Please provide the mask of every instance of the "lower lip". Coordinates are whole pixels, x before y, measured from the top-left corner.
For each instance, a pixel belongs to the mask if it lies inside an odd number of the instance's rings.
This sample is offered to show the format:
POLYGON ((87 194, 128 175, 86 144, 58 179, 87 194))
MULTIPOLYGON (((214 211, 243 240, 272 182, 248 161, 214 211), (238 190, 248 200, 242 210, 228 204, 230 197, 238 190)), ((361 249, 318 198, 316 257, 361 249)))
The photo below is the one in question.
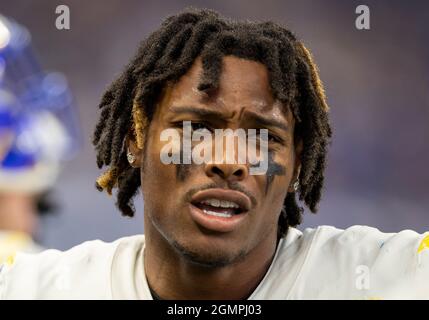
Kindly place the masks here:
POLYGON ((207 229, 214 231, 220 232, 224 232, 224 233, 233 231, 239 227, 246 217, 248 213, 243 213, 231 216, 232 217, 222 217, 210 215, 203 212, 203 210, 191 204, 190 205, 190 214, 193 220, 198 224, 207 229))

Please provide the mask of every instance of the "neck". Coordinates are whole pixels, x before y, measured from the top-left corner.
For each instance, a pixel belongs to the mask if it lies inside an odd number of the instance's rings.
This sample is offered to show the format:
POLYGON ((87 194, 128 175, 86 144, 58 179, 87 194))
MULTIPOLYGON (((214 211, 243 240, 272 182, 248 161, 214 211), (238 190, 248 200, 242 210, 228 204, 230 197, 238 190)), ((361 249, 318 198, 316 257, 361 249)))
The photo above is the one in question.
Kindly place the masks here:
POLYGON ((209 267, 197 265, 188 260, 179 253, 153 228, 145 228, 145 271, 149 286, 154 296, 160 299, 195 300, 199 299, 206 300, 235 300, 248 298, 262 280, 270 266, 276 250, 277 242, 276 234, 265 239, 238 262, 222 267, 209 267))

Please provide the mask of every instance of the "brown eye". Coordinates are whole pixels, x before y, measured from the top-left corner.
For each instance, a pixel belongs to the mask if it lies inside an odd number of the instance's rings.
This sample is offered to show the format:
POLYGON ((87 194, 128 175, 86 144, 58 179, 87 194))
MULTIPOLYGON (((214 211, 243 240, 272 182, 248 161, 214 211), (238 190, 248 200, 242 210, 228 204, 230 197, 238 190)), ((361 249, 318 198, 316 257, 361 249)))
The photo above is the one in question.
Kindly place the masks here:
MULTIPOLYGON (((275 135, 269 132, 268 133, 267 141, 270 142, 278 143, 282 143, 282 139, 275 135)), ((259 132, 257 135, 258 138, 261 138, 261 136, 259 132)))
POLYGON ((268 136, 268 141, 273 142, 281 142, 281 139, 274 135, 270 134, 268 136))
POLYGON ((207 131, 211 132, 214 130, 211 127, 204 123, 196 122, 191 122, 191 126, 193 131, 198 131, 202 132, 207 131))

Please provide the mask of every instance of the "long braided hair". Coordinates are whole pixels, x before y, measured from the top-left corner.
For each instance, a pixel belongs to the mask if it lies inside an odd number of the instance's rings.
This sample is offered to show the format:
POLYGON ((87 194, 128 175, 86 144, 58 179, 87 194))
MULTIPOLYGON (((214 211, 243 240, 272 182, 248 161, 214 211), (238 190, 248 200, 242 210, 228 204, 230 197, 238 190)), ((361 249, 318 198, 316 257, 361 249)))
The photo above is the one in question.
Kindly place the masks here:
POLYGON ((133 199, 140 187, 140 173, 138 168, 131 167, 127 161, 125 140, 128 134, 132 132, 139 148, 144 148, 146 130, 151 121, 159 98, 166 84, 177 82, 190 68, 197 57, 201 55, 203 72, 198 89, 202 91, 217 89, 222 68, 222 58, 226 55, 233 55, 238 57, 261 62, 267 67, 273 95, 285 105, 290 107, 297 123, 294 134, 295 141, 302 140, 303 146, 299 179, 299 189, 295 192, 289 192, 284 201, 284 206, 278 222, 280 235, 285 235, 288 226, 295 226, 301 223, 303 208, 297 204, 296 194, 314 214, 321 197, 326 163, 327 149, 332 133, 328 117, 329 110, 321 81, 315 64, 309 51, 291 32, 282 26, 273 22, 232 21, 223 17, 213 10, 190 8, 179 14, 168 17, 157 30, 141 43, 135 56, 125 68, 123 72, 110 86, 104 94, 99 105, 101 114, 94 133, 93 141, 97 154, 97 164, 100 169, 107 165, 107 169, 97 180, 96 185, 97 189, 112 194, 112 189, 117 188, 117 206, 124 216, 134 216, 133 199))

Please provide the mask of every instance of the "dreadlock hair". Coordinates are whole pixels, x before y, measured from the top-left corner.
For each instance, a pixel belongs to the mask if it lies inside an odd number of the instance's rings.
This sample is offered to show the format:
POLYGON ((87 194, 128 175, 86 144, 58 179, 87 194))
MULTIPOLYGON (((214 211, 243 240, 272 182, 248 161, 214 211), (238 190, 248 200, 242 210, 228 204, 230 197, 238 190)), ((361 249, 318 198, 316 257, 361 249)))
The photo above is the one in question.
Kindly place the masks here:
POLYGON ((324 171, 326 164, 327 149, 332 133, 328 117, 328 107, 322 83, 319 77, 317 68, 309 51, 291 32, 280 25, 272 22, 233 21, 220 16, 216 11, 190 8, 179 14, 168 17, 157 30, 141 43, 135 56, 125 68, 123 72, 110 86, 104 94, 99 105, 101 114, 94 133, 93 141, 97 154, 97 164, 100 169, 105 165, 109 168, 97 179, 96 186, 99 191, 106 190, 111 196, 113 188, 117 188, 117 206, 124 216, 134 216, 133 198, 140 187, 140 170, 130 166, 126 158, 127 149, 125 141, 128 134, 133 134, 139 148, 144 148, 146 130, 151 121, 158 101, 166 84, 177 82, 190 68, 197 57, 201 55, 203 71, 198 89, 205 92, 217 88, 222 70, 222 59, 226 54, 263 63, 268 71, 273 96, 290 108, 296 121, 294 136, 296 141, 302 140, 303 146, 298 190, 287 194, 278 223, 278 233, 281 237, 286 234, 288 226, 295 226, 301 223, 303 208, 298 205, 295 193, 299 193, 299 200, 304 202, 311 212, 316 213, 324 181, 324 171))

